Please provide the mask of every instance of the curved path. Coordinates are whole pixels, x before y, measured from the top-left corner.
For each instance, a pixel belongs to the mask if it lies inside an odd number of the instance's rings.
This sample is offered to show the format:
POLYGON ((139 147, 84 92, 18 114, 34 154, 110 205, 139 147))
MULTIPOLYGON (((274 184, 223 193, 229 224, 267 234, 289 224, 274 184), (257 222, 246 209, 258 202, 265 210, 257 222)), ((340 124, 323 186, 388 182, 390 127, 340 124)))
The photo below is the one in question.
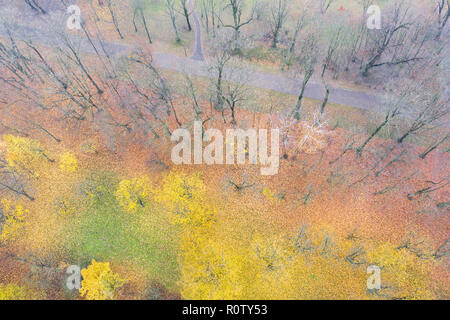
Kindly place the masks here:
POLYGON ((194 5, 194 0, 190 0, 189 3, 189 7, 194 23, 195 40, 194 43, 194 53, 191 58, 191 59, 200 61, 204 61, 205 60, 203 52, 202 39, 202 30, 200 21, 198 18, 194 5))

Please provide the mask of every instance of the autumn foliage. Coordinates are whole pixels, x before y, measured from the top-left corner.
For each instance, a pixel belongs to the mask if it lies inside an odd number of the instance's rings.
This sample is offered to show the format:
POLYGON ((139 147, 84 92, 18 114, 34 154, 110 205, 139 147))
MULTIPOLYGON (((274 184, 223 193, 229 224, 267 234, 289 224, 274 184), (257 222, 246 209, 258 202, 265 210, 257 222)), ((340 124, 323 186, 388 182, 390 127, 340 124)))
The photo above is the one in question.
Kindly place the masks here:
MULTIPOLYGON (((0 300, 39 299, 75 299, 98 300, 135 299, 449 299, 449 290, 449 163, 445 140, 426 137, 436 142, 428 148, 416 141, 402 143, 390 137, 391 131, 401 130, 403 123, 393 121, 368 140, 367 130, 375 125, 364 121, 349 129, 344 125, 376 116, 366 110, 359 110, 359 118, 351 118, 350 108, 336 104, 319 114, 317 101, 304 98, 298 120, 289 112, 275 110, 268 104, 296 106, 297 96, 281 97, 270 91, 261 89, 248 99, 241 99, 239 90, 223 79, 230 97, 218 96, 216 82, 183 74, 161 71, 153 65, 153 46, 128 51, 115 61, 113 55, 93 54, 77 55, 77 50, 52 53, 52 48, 26 43, 24 48, 11 44, 6 55, 18 54, 14 72, 0 65, 0 71, 28 90, 8 88, 0 98, 1 111, 0 132, 0 300), (193 121, 200 121, 204 129, 280 129, 280 167, 277 175, 261 176, 259 166, 247 164, 207 165, 174 165, 170 157, 172 132, 179 128, 191 129, 193 121), (67 268, 74 265, 81 268, 81 289, 71 291, 65 286, 67 268), (367 289, 368 266, 378 266, 381 271, 381 288, 367 289), (232 108, 218 109, 222 97, 232 108), (262 101, 266 112, 251 107, 262 101), (241 105, 234 110, 233 98, 241 105)), ((88 18, 105 28, 105 37, 118 41, 127 28, 116 20, 125 9, 122 2, 116 1, 114 7, 100 6, 94 1, 92 8, 85 1, 82 9, 97 14, 88 18)), ((120 40, 127 50, 132 40, 143 41, 137 32, 120 40)), ((230 61, 246 51, 235 49, 230 61)), ((94 34, 92 24, 82 36, 94 34)), ((134 10, 135 20, 146 9, 134 10)), ((1 39, 0 54, 5 48, 1 39)))

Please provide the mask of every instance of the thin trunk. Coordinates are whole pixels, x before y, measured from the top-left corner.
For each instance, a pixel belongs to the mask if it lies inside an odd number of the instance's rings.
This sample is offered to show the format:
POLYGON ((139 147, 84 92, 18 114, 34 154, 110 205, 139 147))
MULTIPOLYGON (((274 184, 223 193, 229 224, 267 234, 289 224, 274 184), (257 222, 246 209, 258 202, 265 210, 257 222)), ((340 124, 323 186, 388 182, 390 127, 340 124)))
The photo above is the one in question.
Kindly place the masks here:
POLYGON ((136 23, 136 19, 137 11, 140 9, 135 9, 133 14, 133 18, 132 20, 135 32, 136 34, 138 31, 138 29, 136 23))
POLYGON ((208 11, 209 11, 207 7, 206 6, 206 1, 204 0, 202 0, 202 11, 201 18, 205 17, 205 22, 206 32, 209 36, 209 16, 208 11))
POLYGON ((185 17, 189 33, 192 29, 189 17, 190 14, 187 7, 186 2, 185 0, 183 3, 183 13, 185 17))
POLYGON ((293 38, 289 49, 290 53, 293 53, 295 48, 296 43, 298 35, 300 31, 302 26, 302 22, 299 20, 297 23, 297 24, 293 38))
POLYGON ((40 124, 28 119, 30 122, 41 130, 53 139, 58 143, 62 142, 61 141, 60 139, 55 136, 50 132, 46 129, 40 125, 40 124))
POLYGON ((234 102, 232 107, 230 107, 231 111, 231 115, 232 119, 231 124, 235 125, 237 123, 235 117, 235 107, 234 102))
POLYGON ((441 189, 445 187, 450 183, 448 182, 446 183, 436 187, 432 187, 432 186, 419 190, 416 192, 407 195, 408 199, 409 200, 413 200, 416 196, 424 194, 428 194, 436 191, 441 189))
POLYGON ((356 149, 359 156, 361 156, 364 150, 364 149, 371 140, 377 135, 379 131, 387 125, 390 119, 389 115, 388 114, 382 124, 376 128, 376 129, 365 141, 361 146, 356 149))
POLYGON ((83 72, 87 77, 92 84, 93 84, 96 89, 98 94, 102 95, 104 92, 97 84, 91 76, 85 67, 77 53, 71 45, 72 44, 68 44, 68 46, 70 50, 74 56, 77 61, 77 63, 80 67, 83 72))
POLYGON ((420 158, 424 159, 428 156, 427 155, 434 151, 437 147, 443 143, 450 137, 450 133, 448 133, 443 139, 439 141, 435 144, 431 146, 419 156, 420 158))
POLYGON ((296 120, 300 120, 300 112, 302 105, 302 101, 305 89, 306 84, 304 83, 303 83, 300 95, 299 95, 296 106, 294 117, 296 120))
POLYGON ((307 84, 309 81, 312 75, 312 73, 308 74, 306 74, 304 79, 302 83, 302 86, 300 94, 298 98, 295 110, 294 117, 296 120, 300 120, 300 113, 302 105, 302 101, 307 84))
POLYGON ((401 144, 413 131, 412 129, 409 129, 404 135, 397 140, 397 142, 401 144))
POLYGON ((115 15, 111 5, 111 1, 108 1, 108 7, 110 14, 112 18, 112 20, 116 30, 120 37, 120 39, 124 39, 124 38, 119 28, 118 22, 115 15))
POLYGON ((213 2, 211 5, 211 20, 213 33, 213 37, 217 36, 216 35, 215 26, 215 13, 216 15, 214 8, 215 8, 213 2))
POLYGON ((181 38, 180 38, 176 24, 175 18, 174 17, 170 20, 172 20, 172 25, 175 32, 176 38, 176 42, 179 43, 181 42, 181 38))
POLYGON ((25 0, 26 3, 34 10, 40 12, 38 13, 46 14, 46 11, 41 7, 39 5, 35 0, 25 0))
POLYGON ((144 27, 149 43, 152 44, 152 39, 148 29, 147 23, 142 9, 140 9, 141 16, 144 27))
POLYGON ((24 196, 31 201, 35 201, 35 198, 31 196, 26 192, 22 189, 23 190, 18 190, 10 186, 5 184, 0 181, 0 185, 13 192, 20 195, 24 196))
POLYGON ((389 167, 396 162, 400 161, 401 157, 406 153, 406 151, 402 151, 401 153, 389 162, 379 170, 375 173, 376 178, 377 177, 385 170, 389 167))
POLYGON ((222 86, 222 81, 223 69, 221 66, 219 69, 217 84, 216 90, 217 98, 217 104, 214 106, 216 110, 221 111, 223 110, 223 105, 222 86))
POLYGON ((326 86, 326 92, 325 97, 321 106, 320 113, 323 114, 325 110, 325 108, 328 102, 330 90, 328 86, 326 86))

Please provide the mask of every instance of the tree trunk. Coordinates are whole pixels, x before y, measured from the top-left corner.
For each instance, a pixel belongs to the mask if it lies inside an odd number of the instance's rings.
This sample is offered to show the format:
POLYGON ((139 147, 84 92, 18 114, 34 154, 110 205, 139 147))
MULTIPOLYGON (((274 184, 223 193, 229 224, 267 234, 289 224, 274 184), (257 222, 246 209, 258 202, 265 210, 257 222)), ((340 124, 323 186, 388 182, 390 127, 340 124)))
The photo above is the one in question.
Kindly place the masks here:
POLYGON ((302 105, 302 101, 306 87, 307 84, 309 80, 310 76, 306 75, 305 76, 303 83, 302 81, 302 86, 300 94, 298 98, 298 99, 295 110, 294 117, 296 120, 300 120, 300 113, 302 105))
POLYGON ((363 151, 366 146, 378 133, 382 128, 388 124, 389 120, 389 116, 388 114, 382 124, 376 128, 376 129, 366 140, 361 146, 356 149, 357 150, 357 154, 360 156, 362 155, 363 151))
POLYGON ((325 108, 328 102, 329 96, 330 91, 328 86, 326 86, 326 92, 325 97, 321 106, 320 113, 323 114, 325 110, 325 108))
POLYGON ((183 11, 186 21, 189 33, 192 30, 191 23, 190 24, 189 14, 188 10, 186 6, 186 3, 183 3, 183 11))
POLYGON ((135 9, 133 14, 133 18, 132 20, 135 32, 136 34, 138 31, 138 29, 136 23, 136 19, 137 11, 140 9, 135 9))
POLYGON ((141 16, 144 27, 149 43, 152 44, 152 39, 148 29, 146 20, 144 14, 143 10, 141 8, 140 10, 141 16))
POLYGON ((124 39, 124 38, 119 28, 118 23, 113 10, 110 1, 108 1, 108 8, 114 24, 116 30, 120 37, 120 39, 124 39))
POLYGON ((441 144, 447 140, 450 136, 450 133, 448 133, 443 139, 439 141, 435 144, 430 147, 419 156, 420 158, 425 159, 429 153, 430 154, 433 151, 441 144))
POLYGON ((219 71, 216 90, 217 98, 217 99, 216 103, 214 107, 217 111, 223 111, 223 106, 222 87, 222 77, 223 71, 221 67, 219 70, 219 71))

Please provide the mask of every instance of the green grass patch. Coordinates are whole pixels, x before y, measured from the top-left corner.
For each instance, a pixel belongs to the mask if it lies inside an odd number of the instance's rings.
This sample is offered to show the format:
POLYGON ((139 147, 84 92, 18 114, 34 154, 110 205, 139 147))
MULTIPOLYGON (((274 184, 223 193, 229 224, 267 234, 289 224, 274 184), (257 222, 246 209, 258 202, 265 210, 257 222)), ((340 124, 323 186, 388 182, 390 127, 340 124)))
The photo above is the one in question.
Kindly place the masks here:
POLYGON ((149 13, 160 13, 164 11, 166 7, 165 2, 161 0, 157 1, 153 0, 149 1, 144 1, 145 6, 144 10, 145 10, 149 13))
POLYGON ((177 229, 170 223, 166 212, 151 204, 134 214, 124 212, 117 203, 114 195, 118 181, 112 174, 106 174, 99 177, 89 179, 80 185, 80 196, 87 198, 85 212, 80 212, 77 216, 69 218, 67 225, 65 247, 72 263, 86 267, 94 257, 98 261, 109 261, 115 263, 132 264, 144 272, 148 280, 156 280, 168 288, 174 288, 179 274, 177 260, 178 248, 177 244, 178 234, 177 229))

